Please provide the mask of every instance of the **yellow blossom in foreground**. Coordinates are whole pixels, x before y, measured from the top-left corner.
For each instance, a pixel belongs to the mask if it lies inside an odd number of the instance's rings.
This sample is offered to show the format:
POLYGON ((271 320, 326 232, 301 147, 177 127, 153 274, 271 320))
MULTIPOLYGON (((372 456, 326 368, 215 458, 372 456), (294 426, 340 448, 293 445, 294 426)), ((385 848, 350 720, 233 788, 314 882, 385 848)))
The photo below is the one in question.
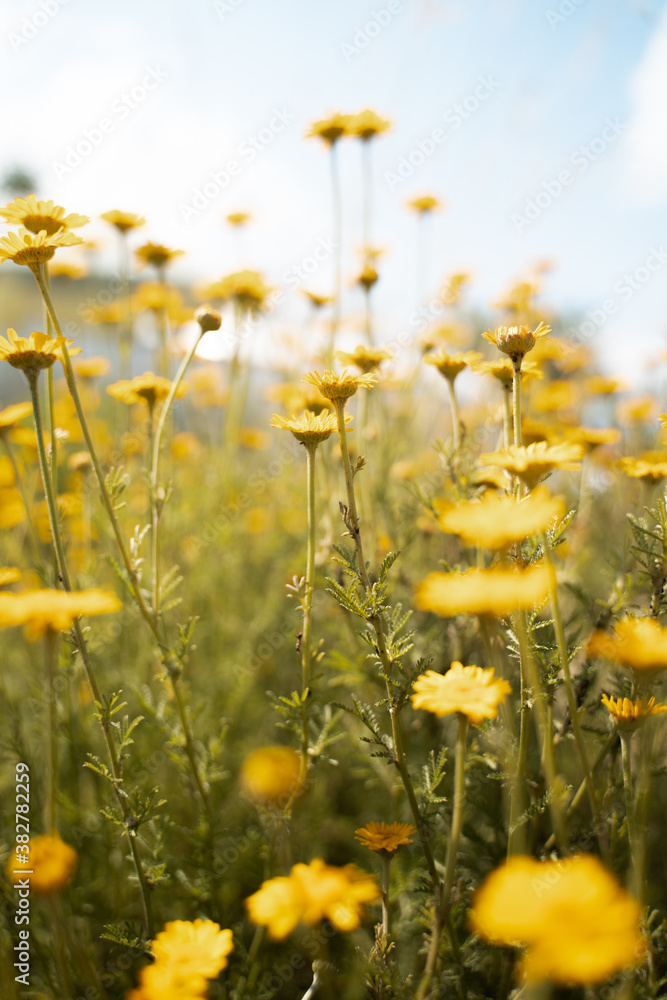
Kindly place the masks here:
POLYGON ((639 698, 633 701, 627 698, 614 698, 603 694, 601 700, 608 710, 612 720, 619 729, 634 729, 645 719, 652 716, 667 713, 667 706, 662 703, 656 703, 655 696, 649 699, 639 698))
POLYGON ((540 488, 519 501, 510 496, 499 495, 491 491, 485 493, 481 500, 465 503, 459 505, 436 503, 439 514, 438 523, 443 531, 460 536, 466 545, 502 549, 513 543, 545 530, 557 518, 562 518, 565 513, 565 503, 560 499, 551 497, 545 488, 540 488))
POLYGON ((148 242, 135 250, 135 256, 140 266, 152 265, 158 269, 163 268, 178 256, 183 255, 184 251, 171 249, 163 245, 148 242))
POLYGON ((298 864, 293 867, 289 876, 275 878, 263 883, 259 890, 245 901, 250 918, 256 924, 268 927, 270 936, 277 940, 284 938, 301 922, 312 926, 326 917, 339 931, 352 931, 358 927, 364 914, 364 905, 376 902, 381 897, 375 878, 351 865, 340 867, 326 865, 322 859, 316 859, 308 864, 298 864))
POLYGON ((286 804, 295 792, 298 786, 300 774, 300 758, 291 748, 283 746, 265 746, 252 751, 244 760, 240 774, 240 781, 243 788, 250 796, 261 801, 286 804))
POLYGON ((146 219, 142 216, 135 214, 118 210, 112 210, 104 213, 100 216, 103 220, 114 226, 119 232, 124 233, 135 228, 145 225, 146 219))
POLYGON ((517 475, 532 489, 544 475, 556 469, 573 470, 580 468, 579 463, 585 453, 581 444, 561 444, 549 446, 545 440, 522 447, 513 446, 509 448, 490 453, 485 453, 480 456, 480 463, 499 466, 517 475))
POLYGON ((151 951, 159 965, 170 968, 185 978, 189 976, 202 976, 208 979, 216 977, 228 964, 227 957, 233 949, 233 935, 230 929, 221 929, 218 924, 208 920, 198 919, 193 922, 178 920, 167 923, 164 928, 151 943, 151 951))
POLYGON ((587 648, 589 656, 598 656, 626 667, 642 671, 662 670, 667 667, 667 628, 663 628, 652 618, 626 618, 616 623, 611 633, 599 630, 591 636, 587 648))
POLYGON ((354 395, 360 387, 370 389, 378 382, 373 374, 356 375, 348 374, 345 368, 341 374, 330 371, 326 371, 322 374, 315 372, 308 373, 303 376, 303 381, 316 387, 323 396, 331 401, 344 400, 354 395))
POLYGON ((0 216, 11 225, 19 225, 35 234, 44 231, 49 237, 59 232, 80 227, 86 224, 90 221, 88 217, 76 214, 65 215, 65 209, 51 201, 38 200, 34 194, 30 194, 26 198, 18 197, 11 203, 0 209, 0 216))
MULTIPOLYGON (((328 439, 331 434, 337 432, 337 418, 335 414, 330 412, 321 412, 317 415, 306 409, 301 415, 293 415, 287 418, 274 414, 270 422, 273 427, 290 431, 299 442, 307 446, 315 446, 328 439)), ((346 422, 351 420, 351 416, 346 416, 346 422)))
MULTIPOLYGON (((496 378, 507 389, 511 389, 513 384, 514 369, 510 358, 504 358, 496 361, 472 363, 471 368, 477 373, 483 375, 490 375, 496 378)), ((533 360, 523 361, 521 372, 522 381, 528 377, 543 379, 543 372, 533 360)))
POLYGON ((641 908, 596 857, 581 854, 564 860, 539 862, 525 856, 516 856, 492 873, 475 895, 470 916, 471 925, 480 936, 492 943, 526 948, 521 967, 522 975, 530 981, 552 980, 564 984, 588 985, 600 982, 628 967, 636 965, 643 957, 644 943, 640 928, 641 908))
POLYGON ((421 215, 433 211, 439 210, 443 207, 441 201, 435 196, 431 194, 425 194, 411 199, 406 202, 407 207, 421 215))
POLYGON ((373 348, 362 345, 358 345, 352 352, 338 351, 336 356, 345 364, 352 364, 359 368, 363 373, 367 373, 375 371, 384 361, 389 360, 394 356, 392 352, 388 350, 380 348, 373 348))
POLYGON ((26 371, 38 371, 49 368, 58 360, 63 361, 63 345, 67 346, 70 355, 79 354, 81 349, 71 346, 73 341, 68 341, 63 338, 50 338, 42 332, 33 332, 27 339, 17 336, 16 331, 10 328, 7 331, 7 339, 0 337, 0 359, 8 362, 14 367, 26 371))
POLYGON ((390 129, 391 127, 391 122, 382 118, 369 108, 363 111, 348 117, 346 128, 346 134, 359 137, 364 141, 368 141, 377 135, 390 129))
POLYGON ((4 587, 21 579, 21 572, 18 568, 12 567, 6 567, 0 566, 0 587, 4 587))
POLYGON ((32 413, 32 406, 30 402, 24 402, 9 406, 0 411, 0 434, 4 429, 12 427, 19 422, 32 413))
POLYGON ((118 612, 122 606, 115 594, 99 589, 92 589, 75 592, 42 589, 38 590, 28 590, 18 593, 0 593, 0 629, 21 625, 26 625, 28 637, 32 640, 38 639, 49 629, 56 631, 67 631, 79 617, 118 612))
POLYGON ((456 660, 444 675, 429 669, 415 681, 412 699, 414 708, 427 710, 441 717, 449 714, 458 713, 465 715, 473 725, 478 725, 484 720, 496 718, 499 705, 512 690, 507 680, 495 677, 493 668, 485 669, 474 666, 464 666, 456 660))
POLYGON ((667 455, 663 461, 658 461, 629 457, 624 457, 619 460, 618 464, 620 469, 628 476, 632 478, 649 479, 656 483, 667 476, 667 455))
POLYGON ((305 138, 321 138, 331 147, 341 136, 349 134, 348 129, 351 120, 354 116, 338 113, 333 113, 327 118, 313 122, 305 134, 305 138))
POLYGON ((52 835, 41 835, 30 839, 28 846, 29 850, 27 854, 30 864, 21 864, 21 858, 25 857, 25 852, 13 852, 7 863, 7 873, 11 883, 16 884, 23 878, 29 878, 31 890, 42 895, 57 891, 67 885, 71 879, 77 863, 77 852, 56 834, 52 835), (32 874, 27 876, 23 873, 27 870, 31 870, 32 874))
POLYGON ((414 842, 411 835, 417 832, 415 827, 406 823, 395 823, 387 824, 383 822, 369 822, 363 827, 355 831, 355 839, 359 840, 361 844, 373 851, 391 853, 397 850, 399 846, 414 842))
POLYGON ((483 334, 484 338, 495 345, 501 351, 509 356, 516 366, 533 347, 537 339, 546 336, 552 328, 541 321, 533 331, 528 325, 512 326, 500 326, 494 331, 489 330, 483 334))
POLYGON ((471 351, 464 353, 459 352, 458 354, 450 355, 443 349, 436 353, 427 355, 423 359, 425 363, 436 367, 442 376, 453 383, 458 374, 467 366, 471 366, 482 359, 482 355, 478 352, 471 351))
POLYGON ((17 233, 11 233, 0 239, 0 264, 6 260, 10 260, 19 265, 34 267, 52 258, 57 248, 79 244, 84 242, 81 238, 71 233, 59 232, 49 236, 44 230, 32 235, 26 228, 21 227, 17 233))
POLYGON ((156 962, 143 968, 139 975, 139 987, 127 993, 126 1000, 206 1000, 208 981, 202 976, 194 974, 183 975, 176 968, 156 962))
POLYGON ((87 358, 78 358, 73 364, 74 369, 76 374, 83 378, 93 378, 102 377, 109 372, 111 365, 110 361, 107 357, 101 356, 95 356, 87 358))
POLYGON ((416 592, 416 604, 420 610, 431 611, 444 617, 450 617, 464 613, 471 614, 504 616, 515 610, 529 609, 543 602, 549 594, 549 579, 546 567, 540 565, 524 570, 494 568, 488 569, 471 569, 464 573, 448 573, 432 572, 418 586, 416 592))
MULTIPOLYGON (((171 380, 162 376, 158 376, 151 372, 147 372, 142 375, 137 376, 130 380, 121 380, 108 386, 107 393, 117 399, 129 405, 142 402, 154 407, 156 402, 166 399, 171 387, 171 380)), ((186 383, 181 382, 176 391, 176 398, 181 398, 189 391, 186 383)))

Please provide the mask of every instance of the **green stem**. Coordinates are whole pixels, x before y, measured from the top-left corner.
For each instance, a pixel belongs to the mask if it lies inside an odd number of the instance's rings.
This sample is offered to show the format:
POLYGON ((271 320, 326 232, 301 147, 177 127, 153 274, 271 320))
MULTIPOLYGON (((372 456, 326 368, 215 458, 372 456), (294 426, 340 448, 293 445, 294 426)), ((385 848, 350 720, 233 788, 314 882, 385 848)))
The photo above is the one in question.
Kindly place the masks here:
POLYGON ((461 422, 458 404, 456 397, 454 383, 452 379, 446 378, 445 380, 447 385, 452 421, 452 428, 454 451, 455 457, 458 457, 461 445, 461 422))
POLYGON ((517 826, 518 821, 525 811, 525 785, 529 739, 529 727, 528 722, 529 708, 526 689, 526 665, 524 651, 520 649, 520 722, 518 755, 514 780, 512 784, 510 804, 510 815, 507 853, 508 857, 514 854, 526 852, 526 833, 524 825, 517 826))
POLYGON ((120 342, 119 346, 120 374, 121 379, 129 379, 131 374, 132 334, 133 319, 132 310, 132 292, 129 261, 129 250, 126 232, 119 230, 120 246, 120 274, 122 287, 127 303, 127 313, 122 319, 120 342))
MULTIPOLYGON (((597 757, 592 766, 592 774, 595 775, 609 752, 614 746, 618 740, 618 732, 614 727, 614 731, 610 734, 600 750, 597 757)), ((586 780, 584 778, 569 804, 566 811, 566 818, 569 818, 575 811, 579 804, 586 794, 587 790, 586 780)), ((555 835, 552 834, 545 844, 545 850, 550 851, 555 845, 555 835)))
POLYGON ((636 892, 640 887, 637 882, 638 872, 638 838, 635 817, 635 802, 632 777, 631 760, 631 733, 620 732, 622 755, 623 780, 626 810, 626 819, 632 862, 632 875, 633 887, 636 892))
POLYGON ((330 158, 332 193, 334 259, 334 300, 332 308, 330 339, 327 363, 329 367, 333 367, 336 337, 340 321, 342 280, 342 206, 336 142, 331 142, 330 147, 330 158))
POLYGON ((57 742, 57 724, 55 682, 55 666, 58 636, 52 629, 48 628, 45 634, 45 657, 48 692, 48 725, 47 764, 48 786, 46 828, 50 834, 55 834, 57 830, 57 793, 58 771, 57 742))
POLYGON ((514 445, 518 447, 522 446, 521 413, 521 360, 513 364, 513 410, 514 432, 514 445))
POLYGON ((454 785, 454 797, 452 823, 448 844, 444 880, 439 906, 435 917, 431 945, 423 978, 416 996, 416 1000, 424 1000, 430 986, 437 964, 441 931, 449 915, 452 891, 462 825, 465 799, 465 767, 467 744, 468 718, 459 712, 459 728, 456 749, 454 785))
POLYGON ((512 390, 503 384, 502 392, 503 394, 503 441, 505 450, 509 449, 512 442, 512 429, 513 425, 512 410, 512 390))
POLYGON ((381 893, 382 915, 382 932, 386 939, 389 935, 390 929, 389 900, 390 872, 391 855, 387 853, 381 853, 380 856, 382 869, 381 876, 381 893))
POLYGON ((567 698, 575 741, 580 764, 586 784, 588 796, 595 826, 596 836, 603 856, 607 858, 608 850, 599 811, 594 782, 580 724, 578 708, 570 671, 566 642, 558 598, 556 573, 552 558, 547 535, 543 531, 541 538, 545 564, 548 572, 550 595, 560 666, 563 674, 567 698))
POLYGON ((47 370, 47 391, 49 422, 50 444, 50 465, 52 484, 52 488, 55 496, 58 496, 58 447, 56 433, 55 404, 55 394, 53 374, 53 366, 47 370))

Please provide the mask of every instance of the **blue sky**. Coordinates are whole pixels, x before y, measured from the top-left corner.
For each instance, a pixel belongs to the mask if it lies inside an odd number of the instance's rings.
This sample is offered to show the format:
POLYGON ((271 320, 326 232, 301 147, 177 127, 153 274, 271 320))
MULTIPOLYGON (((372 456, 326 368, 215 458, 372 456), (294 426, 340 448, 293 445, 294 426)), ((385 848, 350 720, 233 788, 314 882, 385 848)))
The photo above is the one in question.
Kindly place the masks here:
MULTIPOLYGON (((331 235, 328 162, 322 144, 302 138, 309 122, 330 112, 373 108, 395 123, 374 145, 373 241, 386 248, 376 293, 379 339, 390 341, 406 326, 415 307, 416 220, 403 207, 406 199, 428 189, 449 205, 433 222, 429 284, 434 292, 444 274, 463 267, 475 273, 469 301, 486 306, 539 258, 554 261, 544 300, 563 311, 588 310, 599 319, 605 303, 615 305, 591 342, 605 352, 605 367, 640 370, 640 359, 663 350, 667 309, 667 259, 653 253, 667 243, 667 22, 664 3, 626 0, 317 0, 219 0, 89 3, 78 0, 5 0, 0 9, 0 66, 4 122, 0 170, 20 162, 37 173, 40 195, 93 217, 113 206, 143 213, 149 220, 144 236, 186 250, 173 276, 211 280, 241 265, 261 268, 275 286, 331 235), (240 247, 223 221, 226 212, 248 208, 256 218, 240 247), (240 166, 216 194, 210 173, 224 179, 231 160, 240 166), (629 360, 623 348, 629 337, 638 349, 629 360), (67 148, 88 151, 76 163, 67 148), (632 295, 621 293, 631 276, 632 295)), ((361 238, 360 143, 348 141, 340 146, 344 198, 346 279, 352 279, 361 238)), ((298 297, 288 295, 268 323, 289 330, 301 317, 298 297)), ((113 237, 98 221, 86 231, 102 243, 101 263, 113 261, 113 237)), ((358 293, 346 293, 349 337, 357 339, 358 293)), ((328 257, 306 285, 328 291, 331 261, 328 257)))

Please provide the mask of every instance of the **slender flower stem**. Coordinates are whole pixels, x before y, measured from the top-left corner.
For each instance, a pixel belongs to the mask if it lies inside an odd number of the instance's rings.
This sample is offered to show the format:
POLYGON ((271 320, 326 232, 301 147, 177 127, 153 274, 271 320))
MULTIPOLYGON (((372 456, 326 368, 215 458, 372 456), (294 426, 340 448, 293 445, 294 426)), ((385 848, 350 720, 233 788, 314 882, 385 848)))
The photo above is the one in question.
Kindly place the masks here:
POLYGON ((622 755, 623 781, 626 810, 626 819, 632 862, 632 877, 635 892, 640 888, 637 884, 638 868, 638 839, 635 815, 635 800, 633 786, 631 762, 631 733, 620 732, 622 755))
POLYGON ((443 886, 438 909, 436 913, 430 949, 424 975, 415 1000, 423 1000, 427 993, 436 970, 441 932, 449 914, 459 844, 462 827, 465 796, 465 767, 467 744, 468 720, 466 716, 459 712, 459 724, 455 763, 453 817, 448 844, 443 886))
POLYGON ((301 645, 302 677, 302 688, 305 693, 309 685, 312 660, 311 639, 312 617, 312 605, 314 578, 316 535, 315 504, 315 469, 317 442, 306 446, 307 454, 307 518, 308 532, 304 608, 303 631, 301 645))
MULTIPOLYGON (((520 721, 518 755, 516 765, 516 769, 511 791, 509 827, 507 850, 507 856, 517 853, 525 853, 526 847, 526 840, 525 827, 517 825, 519 819, 525 810, 525 784, 529 739, 529 726, 528 722, 529 708, 527 696, 526 667, 525 657, 520 649, 520 721)), ((520 612, 524 617, 525 626, 525 613, 520 612)))
POLYGON ((382 931, 386 939, 389 935, 390 931, 389 897, 390 875, 391 854, 387 853, 381 852, 380 856, 382 869, 381 874, 381 894, 382 916, 382 931))
POLYGON ((52 487, 54 495, 58 496, 58 446, 56 432, 55 405, 55 394, 53 374, 53 366, 47 370, 47 391, 49 422, 50 446, 50 467, 52 483, 52 487))
POLYGON ((334 259, 334 300, 332 309, 330 339, 328 355, 328 361, 332 368, 334 356, 336 337, 340 321, 341 307, 342 277, 342 205, 337 150, 337 142, 330 143, 330 159, 332 194, 333 228, 333 241, 335 250, 334 259))
POLYGON ((552 558, 547 535, 543 531, 541 538, 545 564, 548 572, 550 596, 560 664, 563 675, 574 736, 581 768, 586 782, 587 792, 594 821, 596 834, 603 856, 608 854, 606 839, 602 833, 603 827, 601 822, 594 782, 579 720, 579 713, 571 677, 566 642, 558 598, 556 573, 552 558))
POLYGON ((514 437, 514 445, 518 447, 522 446, 521 409, 521 359, 513 364, 513 405, 514 437))
POLYGON ((45 634, 45 658, 48 695, 48 726, 47 765, 48 783, 46 827, 50 834, 55 834, 57 830, 57 793, 58 771, 57 744, 57 728, 55 683, 55 666, 58 636, 52 629, 48 628, 45 634))
POLYGON ((132 310, 132 291, 129 260, 129 251, 127 235, 125 231, 119 230, 120 262, 120 274, 122 287, 127 300, 127 313, 123 318, 119 348, 120 366, 120 379, 129 379, 131 374, 132 336, 133 317, 132 310))
POLYGON ((509 449, 512 442, 512 429, 513 425, 512 410, 512 392, 508 386, 503 385, 502 391, 503 393, 503 441, 505 449, 509 449))
POLYGON ((452 421, 452 431, 455 457, 459 456, 461 444, 461 422, 458 404, 456 397, 454 383, 452 379, 446 378, 445 380, 447 385, 452 421))
MULTIPOLYGON (((108 720, 103 715, 103 700, 79 621, 75 621, 73 628, 74 638, 84 666, 94 699, 100 710, 102 728, 110 763, 112 785, 123 816, 140 887, 144 916, 145 931, 149 938, 153 938, 153 926, 152 907, 148 885, 134 831, 130 829, 130 811, 126 795, 120 790, 123 780, 121 764, 108 720)), ((60 578, 65 590, 71 592, 72 588, 60 532, 58 516, 44 444, 37 371, 26 371, 30 390, 34 415, 38 455, 52 536, 60 578)), ((66 351, 63 345, 63 356, 68 357, 66 351)), ((54 320, 54 328, 58 329, 54 320)))

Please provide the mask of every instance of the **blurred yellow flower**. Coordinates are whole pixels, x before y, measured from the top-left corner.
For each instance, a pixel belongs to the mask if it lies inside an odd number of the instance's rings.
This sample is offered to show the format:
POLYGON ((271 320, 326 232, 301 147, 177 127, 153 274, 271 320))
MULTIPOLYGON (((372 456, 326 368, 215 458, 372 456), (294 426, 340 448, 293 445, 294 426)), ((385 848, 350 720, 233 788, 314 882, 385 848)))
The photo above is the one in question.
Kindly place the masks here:
POLYGON ((16 885, 22 878, 29 878, 31 890, 39 894, 47 894, 58 891, 69 883, 72 877, 78 860, 76 851, 62 840, 58 834, 42 835, 31 838, 28 844, 29 850, 28 854, 29 864, 21 863, 25 853, 15 851, 10 855, 7 865, 7 873, 10 881, 16 885), (28 877, 24 873, 27 868, 33 872, 28 877))
POLYGON ((244 225, 253 218, 250 213, 245 211, 238 211, 227 214, 226 220, 232 227, 239 227, 244 225))
POLYGON ((8 328, 7 333, 7 339, 0 337, 0 359, 8 362, 14 367, 29 372, 36 372, 51 367, 57 359, 63 361, 63 345, 67 346, 70 355, 81 353, 80 348, 71 347, 72 342, 61 338, 50 338, 40 332, 34 332, 27 338, 18 337, 15 330, 8 328))
MULTIPOLYGON (((512 389, 514 370, 510 358, 505 358, 490 362, 475 362, 471 363, 472 370, 481 375, 490 375, 496 378, 507 389, 512 389)), ((543 372, 533 360, 528 360, 523 362, 521 370, 522 381, 527 377, 543 379, 543 372)))
POLYGON ((667 476, 667 454, 664 460, 660 461, 641 459, 627 456, 622 458, 618 461, 619 468, 628 476, 633 478, 649 479, 656 483, 667 476))
POLYGON ((305 134, 305 138, 322 138, 329 146, 333 146, 342 136, 349 134, 348 127, 353 116, 339 113, 333 113, 327 118, 313 122, 305 134))
POLYGON ((513 857, 489 876, 474 897, 469 919, 474 931, 487 941, 512 947, 521 946, 526 948, 520 969, 523 976, 530 981, 552 980, 562 984, 592 985, 638 963, 643 956, 645 946, 640 928, 641 908, 597 858, 590 855, 578 855, 563 860, 539 862, 524 856, 513 857))
POLYGON ((627 384, 623 380, 618 378, 600 375, 589 376, 583 383, 584 392, 588 395, 611 395, 618 392, 623 391, 627 388, 627 384))
POLYGON ((485 339, 496 345, 499 350, 508 355, 514 364, 518 364, 533 347, 536 341, 550 332, 551 327, 541 321, 533 331, 528 325, 510 326, 511 327, 501 326, 494 331, 490 330, 482 334, 485 339))
POLYGON ((456 304, 459 300, 464 287, 470 280, 470 275, 466 272, 458 272, 446 277, 439 291, 439 297, 443 304, 452 305, 456 304))
POLYGON ((34 641, 44 635, 47 630, 58 631, 68 631, 79 617, 111 613, 121 610, 122 604, 115 594, 99 589, 92 589, 75 592, 41 589, 29 590, 18 593, 0 593, 0 629, 21 625, 25 625, 28 638, 34 641))
POLYGON ((119 232, 124 233, 138 227, 145 225, 146 221, 144 217, 136 214, 117 210, 112 210, 105 213, 101 214, 101 218, 115 227, 119 232))
POLYGON ((250 796, 261 801, 286 804, 298 788, 300 773, 300 758, 291 748, 283 746, 265 746, 252 751, 244 760, 240 774, 241 785, 250 796))
POLYGON ((472 366, 481 360, 482 356, 480 353, 472 351, 451 355, 443 349, 434 354, 428 354, 423 359, 425 363, 436 367, 442 376, 452 383, 453 383, 459 373, 467 366, 472 366))
POLYGON ((261 309, 272 290, 259 272, 250 270, 243 270, 228 275, 209 285, 206 290, 206 297, 213 299, 231 300, 241 308, 250 311, 257 311, 261 309))
POLYGON ((391 125, 391 121, 383 119, 370 109, 367 109, 359 113, 347 116, 346 134, 352 136, 356 136, 362 139, 362 141, 368 141, 377 135, 390 129, 391 125))
POLYGON ((169 264, 177 257, 185 253, 181 250, 174 250, 160 244, 155 244, 149 241, 135 250, 135 256, 138 264, 143 267, 151 265, 159 270, 169 264))
POLYGON ((504 616, 515 610, 532 608, 545 600, 549 591, 549 580, 546 568, 541 565, 524 570, 498 568, 469 570, 464 573, 431 573, 418 586, 416 592, 416 604, 420 610, 431 611, 445 618, 464 613, 471 614, 504 616))
POLYGON ((406 202, 407 207, 421 215, 434 211, 441 210, 444 206, 437 197, 431 194, 425 194, 411 199, 406 202))
POLYGON ((0 410, 0 434, 4 430, 12 427, 28 416, 32 413, 32 406, 30 402, 24 402, 15 404, 0 410))
POLYGON ((339 931, 351 931, 358 927, 364 914, 364 904, 377 902, 381 896, 375 878, 351 865, 340 867, 326 865, 322 859, 316 859, 308 864, 298 864, 293 867, 289 876, 276 878, 264 882, 258 891, 245 901, 250 918, 255 924, 267 926, 271 937, 277 941, 285 938, 301 922, 312 926, 326 917, 339 931))
MULTIPOLYGON (((147 372, 142 375, 136 376, 130 380, 121 380, 108 386, 107 393, 113 397, 129 405, 141 402, 145 403, 152 407, 157 402, 166 399, 171 387, 171 380, 162 376, 158 376, 151 372, 147 372)), ((180 382, 175 394, 176 398, 181 398, 189 391, 186 383, 180 382)))
MULTIPOLYGON (((335 414, 330 412, 322 412, 317 415, 307 410, 300 414, 286 418, 274 414, 270 422, 272 426, 290 431, 299 442, 307 446, 315 446, 328 439, 331 434, 337 432, 337 418, 335 414)), ((346 416, 346 422, 351 420, 351 416, 346 416)))
POLYGON ((594 633, 589 640, 587 648, 588 656, 598 656, 612 662, 641 671, 661 670, 667 668, 667 628, 662 628, 654 618, 625 618, 616 623, 611 632, 599 630, 594 633))
POLYGON ((8 529, 16 526, 24 521, 26 516, 25 508, 20 493, 17 489, 9 488, 0 488, 0 529, 8 529))
POLYGON ((17 568, 0 566, 0 587, 4 587, 21 579, 21 571, 17 568))
POLYGON ((415 693, 410 696, 415 709, 425 709, 440 717, 450 714, 459 713, 467 717, 473 725, 478 725, 485 720, 496 718, 499 704, 504 702, 506 695, 511 693, 511 686, 506 680, 495 677, 494 668, 484 669, 473 665, 464 667, 460 662, 454 661, 445 675, 429 669, 418 678, 413 685, 415 693))
POLYGON ((0 238, 0 264, 7 260, 11 260, 18 265, 24 265, 33 268, 42 263, 49 260, 54 256, 56 249, 83 243, 82 238, 67 232, 58 232, 50 236, 43 231, 32 234, 22 226, 17 233, 10 233, 4 237, 0 238))
POLYGON ((18 197, 11 203, 0 209, 0 215, 8 224, 22 226, 33 234, 37 234, 43 231, 48 236, 52 236, 59 232, 81 227, 91 221, 88 217, 76 214, 65 215, 65 209, 51 201, 38 200, 34 194, 30 194, 26 198, 18 197))
POLYGON ((617 444, 621 439, 621 432, 616 428, 567 427, 563 429, 562 434, 563 440, 571 443, 580 444, 589 452, 595 448, 602 445, 610 445, 617 444))
POLYGON ((146 966, 140 971, 138 988, 129 992, 126 996, 126 1000, 205 1000, 208 994, 208 984, 206 979, 202 976, 194 974, 183 975, 174 967, 160 963, 155 963, 146 966))
POLYGON ((345 368, 341 374, 326 370, 322 375, 318 372, 311 372, 303 375, 303 381, 316 387, 323 396, 331 401, 344 400, 354 395, 359 388, 371 389, 378 381, 373 374, 356 375, 349 374, 345 368))
POLYGON ((88 269, 85 263, 81 263, 73 259, 69 260, 61 258, 55 258, 50 265, 49 269, 49 273, 52 278, 65 278, 73 280, 78 280, 84 277, 88 274, 88 269))
POLYGON ((573 382, 563 379, 556 379, 545 385, 534 390, 530 399, 530 405, 532 410, 537 413, 546 413, 574 407, 578 401, 578 388, 573 382))
POLYGON ((356 283, 364 287, 368 291, 376 284, 379 279, 378 271, 372 263, 367 260, 364 263, 356 279, 356 283))
POLYGON ((545 488, 539 488, 522 500, 488 491, 480 500, 457 505, 435 501, 439 514, 438 523, 443 531, 460 536, 466 545, 502 549, 513 543, 545 530, 555 519, 564 517, 565 505, 561 499, 551 497, 545 488))
POLYGON ((536 442, 525 447, 509 446, 511 448, 480 455, 480 463, 499 466, 517 475, 525 482, 529 489, 533 489, 544 475, 556 469, 573 470, 580 468, 579 463, 584 454, 584 448, 579 444, 560 444, 551 446, 544 442, 536 442))
POLYGON ((627 698, 614 698, 603 694, 601 700, 608 710, 612 720, 619 729, 632 731, 648 717, 667 713, 667 706, 662 703, 656 703, 655 696, 647 699, 641 697, 633 701, 627 698))
POLYGON ((657 406, 655 399, 651 396, 643 396, 621 401, 616 408, 616 413, 617 419, 621 425, 628 425, 646 423, 653 421, 655 417, 657 406))
POLYGON ((180 920, 169 922, 151 943, 151 951, 159 965, 173 970, 184 978, 191 976, 202 976, 208 979, 215 978, 228 964, 227 957, 233 949, 233 935, 231 930, 220 928, 219 924, 209 920, 197 919, 193 922, 180 920))
POLYGON ((369 347, 362 345, 358 345, 352 352, 338 351, 337 356, 345 365, 355 365, 364 373, 376 371, 384 361, 391 360, 394 356, 392 352, 386 349, 369 347))
POLYGON ((321 293, 318 293, 306 290, 302 290, 302 294, 308 299, 310 303, 315 309, 319 309, 325 306, 332 304, 334 300, 333 296, 321 293))
POLYGON ((267 388, 267 397, 273 401, 282 403, 289 412, 293 413, 302 410, 309 410, 316 413, 331 409, 332 405, 330 400, 324 398, 316 387, 312 385, 307 385, 302 382, 284 382, 267 388))
POLYGON ((355 839, 359 840, 362 845, 374 851, 389 853, 395 852, 399 846, 408 844, 413 842, 412 835, 417 832, 415 827, 409 824, 397 822, 389 824, 374 821, 355 831, 355 839))
POLYGON ((102 377, 109 373, 111 366, 111 362, 107 357, 101 356, 96 356, 87 358, 79 358, 72 363, 76 374, 81 377, 87 379, 102 377))

